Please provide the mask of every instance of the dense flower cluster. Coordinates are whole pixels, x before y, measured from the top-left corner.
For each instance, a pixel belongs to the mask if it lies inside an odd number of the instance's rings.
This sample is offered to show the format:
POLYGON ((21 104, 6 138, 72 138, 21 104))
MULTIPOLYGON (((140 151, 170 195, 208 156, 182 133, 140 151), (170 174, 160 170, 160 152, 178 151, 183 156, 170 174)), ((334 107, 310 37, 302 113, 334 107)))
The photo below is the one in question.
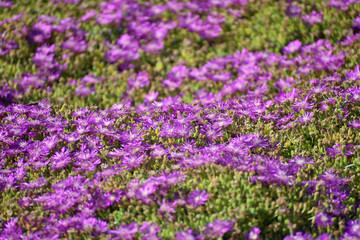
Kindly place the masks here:
POLYGON ((287 0, 283 7, 269 3, 255 3, 249 0, 144 1, 128 0, 91 1, 71 0, 34 1, 34 6, 45 4, 44 10, 54 9, 56 15, 40 9, 19 14, 21 3, 0 0, 0 13, 6 16, 0 24, 0 72, 4 77, 0 84, 0 239, 249 239, 359 239, 360 223, 358 218, 359 202, 360 107, 360 68, 358 55, 353 50, 360 39, 359 0, 333 1, 312 6, 298 0, 287 0), (233 27, 254 17, 258 5, 275 12, 298 29, 276 47, 234 47, 229 36, 240 39, 233 27), (348 29, 337 38, 329 38, 339 30, 336 26, 326 29, 332 19, 332 13, 348 29))

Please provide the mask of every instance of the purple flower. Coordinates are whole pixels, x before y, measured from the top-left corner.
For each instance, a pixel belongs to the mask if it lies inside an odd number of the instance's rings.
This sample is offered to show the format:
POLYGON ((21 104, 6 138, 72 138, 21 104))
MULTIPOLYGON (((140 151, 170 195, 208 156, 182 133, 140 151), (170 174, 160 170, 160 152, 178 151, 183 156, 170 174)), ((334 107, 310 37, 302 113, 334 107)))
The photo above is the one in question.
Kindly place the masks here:
POLYGON ((332 7, 338 9, 342 11, 346 11, 348 8, 348 7, 352 2, 352 0, 331 0, 329 3, 329 7, 332 7))
POLYGON ((324 234, 320 234, 316 239, 317 240, 332 240, 332 238, 330 234, 322 233, 324 234))
POLYGON ((229 72, 224 72, 217 74, 213 74, 211 77, 212 80, 215 81, 221 82, 225 82, 229 81, 232 77, 232 74, 229 72))
POLYGON ((188 204, 194 207, 199 207, 200 205, 204 205, 208 199, 209 194, 204 190, 201 193, 200 190, 194 190, 196 191, 191 192, 187 199, 187 204, 188 204))
POLYGON ((296 83, 293 78, 294 77, 289 77, 291 78, 286 78, 285 80, 281 78, 280 78, 274 86, 280 89, 280 90, 291 89, 294 85, 296 83))
POLYGON ((78 39, 74 38, 76 37, 71 37, 70 39, 62 43, 62 48, 64 49, 68 49, 73 52, 76 53, 80 53, 86 51, 88 45, 85 40, 82 40, 82 38, 78 39))
POLYGON ((143 46, 142 45, 142 49, 146 52, 150 53, 151 54, 159 54, 160 52, 164 47, 164 42, 160 40, 154 40, 150 42, 143 46))
POLYGON ((163 27, 155 27, 155 28, 152 34, 152 38, 159 41, 163 40, 167 35, 168 31, 167 28, 163 27))
POLYGON ((51 36, 52 26, 46 23, 40 22, 36 22, 32 27, 27 37, 30 41, 30 42, 38 44, 44 42, 44 40, 49 39, 51 36))
POLYGON ((250 231, 249 233, 245 233, 244 235, 245 239, 250 240, 261 240, 260 236, 259 236, 261 231, 260 228, 256 227, 253 227, 250 231))
POLYGON ((303 157, 297 156, 294 158, 289 160, 288 162, 291 163, 295 164, 300 167, 304 167, 304 165, 309 164, 313 164, 312 160, 311 162, 311 157, 303 157))
POLYGON ((352 121, 351 123, 348 123, 348 126, 352 128, 356 128, 356 129, 360 128, 360 120, 356 121, 352 121))
POLYGON ((131 170, 133 168, 135 168, 143 163, 145 156, 145 154, 139 155, 141 154, 133 154, 135 155, 126 156, 124 157, 122 162, 120 166, 126 168, 124 169, 131 170))
POLYGON ((302 16, 301 15, 301 10, 298 6, 290 4, 288 6, 287 4, 286 10, 286 14, 287 16, 293 18, 302 16))
POLYGON ((159 4, 157 5, 153 5, 149 11, 150 14, 153 15, 159 15, 163 13, 165 10, 166 12, 166 6, 159 4))
POLYGON ((161 202, 158 201, 158 203, 160 206, 160 208, 158 210, 159 213, 166 213, 171 214, 175 213, 177 205, 178 205, 178 201, 176 200, 172 202, 168 203, 167 202, 165 198, 161 200, 163 201, 161 202))
POLYGON ((297 101, 291 106, 295 111, 301 111, 302 109, 307 110, 313 109, 314 107, 314 102, 309 102, 310 95, 307 95, 304 99, 297 101))
POLYGON ((360 32, 360 16, 356 17, 358 18, 355 18, 353 22, 354 22, 352 26, 355 34, 360 32))
POLYGON ((83 97, 87 96, 91 94, 95 94, 96 92, 95 88, 94 87, 90 88, 85 85, 79 85, 75 90, 75 94, 79 96, 83 97))
POLYGON ((89 74, 87 75, 81 79, 81 82, 87 84, 93 84, 101 82, 105 79, 103 78, 97 78, 93 76, 95 75, 91 74, 89 74))
POLYGON ((27 183, 22 183, 20 187, 21 190, 23 191, 29 189, 31 190, 35 188, 39 188, 47 184, 47 180, 43 177, 40 177, 40 178, 34 181, 27 183))
POLYGON ((87 10, 85 14, 85 16, 84 14, 81 18, 81 21, 85 22, 94 17, 97 13, 97 11, 93 9, 89 9, 91 10, 87 10))
POLYGON ((349 88, 345 90, 343 94, 344 98, 348 98, 349 100, 347 101, 356 102, 360 102, 360 86, 355 86, 350 88, 349 88))
POLYGON ((98 164, 99 165, 101 162, 101 160, 97 157, 98 151, 94 149, 84 149, 84 146, 82 146, 82 148, 79 152, 75 154, 77 161, 72 165, 80 167, 76 169, 76 171, 83 172, 83 171, 88 172, 92 172, 96 170, 98 164))
POLYGON ((175 240, 202 240, 205 238, 201 235, 196 236, 196 234, 191 230, 193 229, 189 229, 185 232, 186 231, 179 231, 175 236, 175 240))
POLYGON ((333 221, 334 217, 331 217, 326 214, 326 213, 321 212, 319 213, 315 216, 315 222, 316 226, 321 227, 328 227, 326 226, 331 225, 333 224, 332 219, 333 221))
POLYGON ((360 67, 358 64, 354 69, 354 70, 348 72, 347 74, 346 81, 359 81, 360 79, 360 67))
POLYGON ((45 44, 38 48, 37 49, 35 55, 32 59, 35 65, 39 70, 39 75, 47 80, 47 81, 52 82, 58 78, 60 77, 60 73, 66 68, 66 64, 62 64, 60 65, 57 61, 56 62, 54 50, 55 52, 55 44, 50 45, 46 44, 45 44))
POLYGON ((144 102, 149 103, 150 103, 154 102, 157 98, 159 94, 159 92, 151 92, 146 95, 145 96, 144 102))
POLYGON ((321 22, 324 21, 323 14, 322 12, 318 13, 316 11, 312 11, 312 13, 305 15, 302 17, 302 20, 310 25, 313 25, 321 22))
POLYGON ((360 239, 360 221, 358 220, 348 221, 347 223, 344 236, 345 238, 343 239, 360 239))
POLYGON ((297 51, 301 48, 302 44, 302 42, 298 40, 297 40, 290 42, 288 45, 283 48, 283 52, 288 55, 289 55, 297 51))
POLYGON ((130 223, 132 224, 126 225, 120 225, 120 227, 117 227, 116 230, 109 230, 108 233, 113 236, 111 239, 116 240, 129 240, 133 239, 135 233, 136 233, 139 231, 138 224, 134 222, 130 223))
POLYGON ((13 2, 10 0, 6 0, 2 1, 4 0, 0 0, 0 8, 8 8, 12 6, 13 2))
POLYGON ((233 230, 233 227, 234 221, 228 221, 216 219, 215 221, 206 225, 205 233, 210 236, 216 236, 214 235, 221 237, 226 233, 233 230))
POLYGON ((188 71, 187 67, 183 65, 179 65, 179 66, 172 67, 172 68, 168 74, 167 75, 168 79, 164 80, 163 83, 166 88, 179 88, 182 82, 188 75, 188 71))
POLYGON ((65 145, 59 152, 55 152, 54 156, 51 158, 52 166, 51 164, 51 169, 55 169, 56 170, 61 169, 67 166, 71 161, 70 149, 66 149, 65 145))
POLYGON ((313 118, 314 114, 315 113, 307 112, 305 113, 300 117, 298 118, 297 122, 303 124, 309 123, 313 118))
POLYGON ((2 231, 0 235, 0 239, 21 239, 23 238, 22 231, 21 227, 17 225, 18 219, 17 217, 8 221, 5 225, 5 226, 2 230, 2 231))
POLYGON ((284 240, 311 240, 313 239, 311 234, 304 233, 300 232, 296 232, 295 234, 289 235, 284 238, 284 240))
POLYGON ((155 193, 158 189, 158 185, 156 183, 149 181, 151 182, 145 182, 140 188, 136 190, 136 198, 143 201, 144 202, 148 204, 152 199, 151 200, 151 195, 155 193))
POLYGON ((213 125, 205 125, 198 131, 201 133, 205 135, 206 135, 207 138, 213 140, 215 139, 223 136, 223 134, 220 127, 216 127, 213 125))
POLYGON ((149 85, 150 84, 149 77, 147 72, 142 71, 138 73, 137 74, 135 78, 129 78, 128 83, 128 85, 130 89, 137 88, 144 88, 144 87, 149 85))
POLYGON ((353 153, 353 147, 351 145, 347 145, 345 146, 341 144, 335 143, 336 144, 331 147, 326 148, 327 152, 330 157, 335 158, 337 156, 351 156, 353 153))
POLYGON ((158 237, 157 234, 162 230, 160 226, 155 223, 145 222, 144 222, 140 228, 141 233, 143 234, 142 239, 146 240, 150 240, 161 239, 161 237, 158 237))
POLYGON ((151 158, 152 157, 156 157, 166 155, 168 152, 168 150, 163 148, 159 145, 155 145, 153 149, 152 153, 150 153, 151 158))

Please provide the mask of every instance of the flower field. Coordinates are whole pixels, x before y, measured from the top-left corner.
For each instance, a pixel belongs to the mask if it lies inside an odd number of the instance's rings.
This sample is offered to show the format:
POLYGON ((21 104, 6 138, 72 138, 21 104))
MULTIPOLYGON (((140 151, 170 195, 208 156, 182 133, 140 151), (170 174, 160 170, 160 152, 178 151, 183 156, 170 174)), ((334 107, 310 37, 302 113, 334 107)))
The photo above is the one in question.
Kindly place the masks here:
POLYGON ((360 0, 208 0, 0 0, 0 240, 21 239, 145 239, 207 240, 211 239, 360 240, 360 0))

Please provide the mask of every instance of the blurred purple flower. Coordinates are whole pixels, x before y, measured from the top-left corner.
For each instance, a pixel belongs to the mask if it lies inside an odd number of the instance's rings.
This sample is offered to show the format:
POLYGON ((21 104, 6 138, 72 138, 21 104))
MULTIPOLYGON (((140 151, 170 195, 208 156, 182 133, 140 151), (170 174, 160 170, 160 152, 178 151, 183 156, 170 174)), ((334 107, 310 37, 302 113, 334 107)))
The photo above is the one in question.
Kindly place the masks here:
POLYGON ((324 21, 323 14, 323 12, 316 13, 318 12, 314 11, 310 12, 312 13, 303 16, 302 19, 305 22, 310 25, 315 25, 313 24, 322 23, 320 22, 324 21))
POLYGON ((318 213, 315 217, 315 222, 316 226, 321 227, 326 227, 333 224, 332 219, 333 221, 334 217, 330 217, 328 214, 322 212, 318 213))
POLYGON ((313 239, 311 234, 299 232, 297 232, 294 234, 286 236, 283 240, 311 240, 313 239))
POLYGON ((296 41, 293 41, 289 43, 288 44, 288 45, 283 48, 283 52, 288 55, 289 55, 297 51, 301 48, 302 44, 302 42, 298 40, 294 40, 296 41))
POLYGON ((206 235, 213 236, 217 236, 221 237, 226 233, 233 230, 233 227, 234 221, 228 221, 217 219, 214 222, 210 223, 207 224, 206 227, 205 231, 206 235))
POLYGON ((314 113, 309 112, 305 112, 302 116, 298 117, 297 122, 303 124, 309 123, 313 118, 314 114, 314 113))
POLYGON ((288 6, 287 4, 286 10, 286 14, 287 16, 293 18, 302 16, 301 15, 301 10, 298 6, 290 4, 288 6))
POLYGON ((348 126, 352 128, 356 128, 356 129, 360 128, 360 120, 356 120, 358 121, 353 121, 350 123, 348 123, 348 126))
POLYGON ((81 97, 83 97, 87 96, 91 94, 95 94, 96 92, 95 88, 93 87, 90 88, 85 85, 79 85, 75 90, 75 94, 81 97))
POLYGON ((114 230, 109 230, 108 233, 113 236, 111 239, 116 240, 130 240, 134 238, 134 234, 138 232, 139 231, 138 224, 134 222, 130 223, 132 224, 126 225, 122 225, 122 224, 114 230))
POLYGON ((353 220, 348 222, 347 222, 344 235, 343 237, 344 240, 347 239, 360 239, 360 221, 358 220, 353 220))
POLYGON ((253 227, 250 231, 249 233, 244 233, 244 236, 246 240, 261 240, 260 236, 259 236, 261 231, 260 228, 256 227, 253 227))
POLYGON ((200 190, 194 190, 196 191, 191 192, 187 199, 187 203, 192 206, 195 207, 199 207, 200 205, 204 205, 208 199, 209 194, 204 190, 201 193, 200 190))
POLYGON ((62 46, 62 49, 68 49, 72 52, 77 53, 81 53, 87 50, 88 45, 85 40, 82 40, 82 38, 69 37, 71 38, 63 42, 61 46, 62 46))

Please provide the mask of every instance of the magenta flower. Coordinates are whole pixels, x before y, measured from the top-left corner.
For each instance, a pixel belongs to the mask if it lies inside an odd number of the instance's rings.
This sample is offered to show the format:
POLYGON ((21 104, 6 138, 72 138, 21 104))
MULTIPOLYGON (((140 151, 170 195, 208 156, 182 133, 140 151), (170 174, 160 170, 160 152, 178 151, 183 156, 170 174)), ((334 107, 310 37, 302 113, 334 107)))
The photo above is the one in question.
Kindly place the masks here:
POLYGON ((352 145, 347 145, 345 146, 341 144, 335 143, 336 144, 331 147, 326 148, 327 152, 330 157, 335 158, 337 156, 350 156, 354 153, 353 152, 352 148, 353 149, 352 145))
POLYGON ((146 95, 145 96, 144 102, 149 103, 150 103, 154 102, 157 98, 159 94, 159 92, 151 92, 146 95))
POLYGON ((303 124, 309 123, 313 118, 314 114, 315 113, 307 112, 305 113, 301 116, 298 118, 297 122, 303 124))
POLYGON ((354 102, 360 102, 360 86, 356 86, 349 88, 345 90, 343 94, 344 98, 349 98, 349 101, 354 102))
POLYGON ((316 226, 321 227, 328 227, 326 226, 331 225, 333 224, 332 219, 333 221, 334 217, 330 217, 328 214, 322 212, 318 213, 315 217, 315 222, 316 226))
POLYGON ((349 0, 331 0, 329 3, 329 7, 332 7, 342 11, 346 11, 347 10, 349 5, 356 2, 357 1, 349 0))
POLYGON ((105 79, 103 78, 98 78, 93 76, 95 75, 91 74, 89 74, 87 75, 81 79, 81 82, 87 84, 93 84, 102 82, 105 79))
POLYGON ((75 159, 76 157, 77 161, 75 161, 73 165, 76 166, 80 167, 76 169, 77 171, 81 172, 85 171, 86 172, 92 172, 96 170, 98 164, 99 165, 101 162, 101 160, 97 157, 98 151, 94 149, 90 150, 91 149, 84 149, 82 146, 82 148, 79 152, 75 154, 75 159))
POLYGON ((283 90, 287 89, 291 89, 295 84, 296 83, 293 78, 294 77, 292 77, 284 79, 280 78, 274 86, 278 88, 283 91, 283 90))
POLYGON ((23 232, 21 226, 18 225, 18 217, 17 217, 8 221, 4 226, 0 235, 0 238, 5 239, 20 239, 24 237, 23 234, 23 232))
POLYGON ((93 9, 89 10, 87 10, 85 14, 85 16, 84 14, 81 18, 81 21, 85 22, 89 20, 94 17, 97 13, 97 11, 93 9))
POLYGON ((312 13, 308 14, 303 16, 302 19, 303 21, 310 25, 315 25, 313 24, 322 23, 320 22, 324 21, 323 14, 322 12, 318 13, 316 11, 312 11, 312 13))
POLYGON ((259 236, 261 231, 260 228, 256 227, 253 227, 250 231, 249 233, 244 233, 244 235, 245 239, 250 240, 261 240, 260 236, 259 236))
POLYGON ((120 227, 116 227, 116 229, 114 230, 109 230, 108 233, 113 236, 111 239, 116 240, 130 240, 134 238, 134 234, 138 232, 139 231, 138 224, 134 222, 130 223, 132 224, 126 225, 122 225, 121 223, 120 227))
POLYGON ((301 10, 298 6, 290 4, 288 6, 287 4, 286 10, 286 14, 287 16, 293 18, 302 16, 301 15, 301 10))
POLYGON ((324 234, 320 234, 316 239, 317 240, 332 240, 333 239, 331 235, 330 234, 322 233, 324 234))
POLYGON ((360 120, 356 121, 357 120, 353 121, 350 123, 348 123, 348 126, 352 128, 356 128, 356 129, 360 128, 360 120))
POLYGON ((151 182, 145 182, 140 188, 136 190, 136 198, 143 201, 144 202, 148 204, 152 199, 151 200, 151 195, 155 193, 158 189, 158 185, 153 182, 149 181, 151 182))
POLYGON ((356 220, 352 220, 354 221, 349 221, 346 226, 344 237, 343 239, 360 239, 360 221, 356 220))
POLYGON ((309 110, 314 108, 314 102, 309 102, 310 95, 307 95, 304 99, 297 101, 291 106, 294 110, 299 112, 300 111, 303 109, 305 110, 309 110))
POLYGON ((74 38, 76 37, 71 37, 70 39, 62 43, 62 48, 64 49, 68 49, 72 52, 76 53, 80 53, 86 51, 88 45, 85 40, 79 39, 74 38))
POLYGON ((223 134, 220 127, 216 127, 213 125, 205 125, 198 131, 201 133, 205 135, 208 139, 215 140, 215 139, 223 136, 223 134))
POLYGON ((36 22, 32 27, 27 37, 30 41, 30 42, 35 43, 37 44, 42 43, 47 39, 51 38, 52 26, 46 23, 40 22, 36 22))
POLYGON ((315 162, 311 161, 311 157, 304 157, 296 156, 295 158, 287 160, 291 163, 295 164, 300 167, 304 167, 307 164, 312 164, 315 162))
POLYGON ((289 55, 296 52, 297 51, 301 48, 302 44, 302 42, 298 40, 297 40, 290 42, 288 45, 283 48, 283 52, 288 55, 289 55))
POLYGON ((126 168, 124 169, 131 170, 133 168, 135 168, 143 163, 145 156, 145 154, 139 155, 141 154, 137 154, 137 155, 126 156, 124 157, 122 162, 120 166, 126 168))
POLYGON ((128 85, 129 89, 138 88, 144 88, 144 87, 149 85, 150 84, 149 77, 147 72, 142 71, 138 73, 134 79, 133 77, 129 78, 128 83, 128 85))
POLYGON ((66 149, 65 145, 59 152, 55 152, 55 154, 51 159, 51 169, 55 169, 56 170, 61 169, 67 166, 71 161, 70 149, 66 149))
POLYGON ((178 205, 178 201, 176 200, 172 202, 170 202, 168 203, 164 197, 161 202, 158 201, 159 206, 160 204, 160 208, 158 210, 159 213, 166 213, 171 214, 175 213, 177 205, 178 205))
POLYGON ((142 235, 141 239, 148 240, 159 240, 162 238, 157 234, 162 230, 160 226, 155 223, 145 222, 144 222, 141 227, 140 230, 142 234, 142 235))
POLYGON ((204 236, 200 235, 195 236, 197 235, 193 232, 193 230, 192 229, 188 229, 185 233, 185 231, 179 231, 175 236, 175 240, 203 240, 204 238, 204 236))
POLYGON ((216 219, 215 221, 206 225, 205 233, 210 236, 217 236, 221 237, 226 233, 233 230, 233 227, 234 221, 228 221, 216 219))
POLYGON ((39 188, 47 184, 47 180, 43 177, 40 177, 40 178, 34 181, 27 183, 22 183, 20 187, 21 190, 23 191, 29 189, 31 190, 35 188, 39 188))
POLYGON ((200 190, 194 190, 196 191, 191 192, 187 199, 187 203, 192 206, 195 207, 199 207, 200 205, 204 205, 208 199, 209 194, 204 190, 201 193, 200 190))
POLYGON ((85 85, 79 85, 75 90, 75 94, 79 96, 83 97, 87 96, 91 94, 95 94, 96 92, 95 88, 93 87, 90 88, 85 85))
POLYGON ((311 234, 299 232, 294 233, 296 234, 289 235, 284 238, 284 240, 311 240, 313 239, 311 234))

